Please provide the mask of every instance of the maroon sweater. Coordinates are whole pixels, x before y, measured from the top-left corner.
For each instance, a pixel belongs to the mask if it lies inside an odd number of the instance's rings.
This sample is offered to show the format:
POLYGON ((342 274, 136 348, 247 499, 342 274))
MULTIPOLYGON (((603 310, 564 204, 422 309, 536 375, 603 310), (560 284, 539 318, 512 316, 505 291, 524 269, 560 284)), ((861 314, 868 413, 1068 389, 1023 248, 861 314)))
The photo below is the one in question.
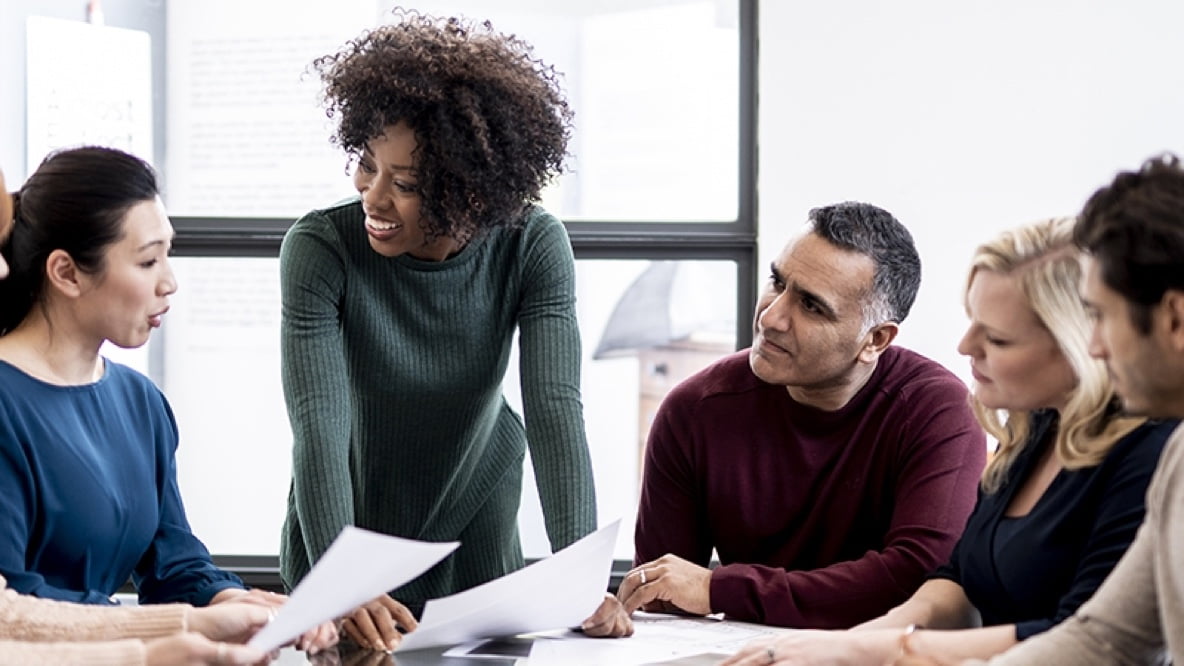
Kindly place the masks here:
POLYGON ((846 628, 878 616, 909 597, 932 569, 946 562, 974 504, 986 450, 984 435, 968 405, 966 385, 937 363, 908 350, 891 346, 881 357, 867 384, 841 410, 826 412, 794 402, 784 387, 763 382, 750 371, 747 350, 727 357, 676 386, 663 403, 650 430, 635 539, 636 562, 641 563, 671 553, 706 567, 715 548, 722 565, 713 570, 710 586, 711 609, 735 619, 792 627, 846 628))

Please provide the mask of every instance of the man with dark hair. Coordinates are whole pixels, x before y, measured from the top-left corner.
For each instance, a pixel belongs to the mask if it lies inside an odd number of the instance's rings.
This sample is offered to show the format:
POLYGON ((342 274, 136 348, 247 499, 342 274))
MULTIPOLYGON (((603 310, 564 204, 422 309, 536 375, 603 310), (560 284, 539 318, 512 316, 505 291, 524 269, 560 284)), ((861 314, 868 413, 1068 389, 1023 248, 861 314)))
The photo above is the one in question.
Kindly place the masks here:
MULTIPOLYGON (((1138 171, 1120 173, 1111 184, 1097 191, 1086 204, 1075 229, 1075 239, 1086 253, 1081 296, 1096 320, 1089 352, 1106 363, 1127 411, 1154 417, 1184 418, 1184 169, 1174 155, 1147 160, 1138 171)), ((1161 663, 1165 648, 1173 663, 1184 664, 1184 430, 1177 429, 1165 448, 1147 494, 1145 519, 1135 540, 1096 594, 1070 619, 1046 633, 1022 643, 989 663, 1002 664, 1076 665, 1161 663)))
POLYGON ((892 343, 915 298, 920 279, 920 261, 909 232, 888 212, 868 204, 848 202, 811 210, 807 231, 789 243, 772 265, 770 279, 756 307, 753 347, 725 358, 683 382, 666 398, 650 430, 635 540, 635 567, 624 580, 618 595, 627 613, 640 608, 702 614, 725 612, 730 618, 793 627, 849 627, 877 616, 905 600, 936 566, 946 561, 973 505, 986 450, 984 436, 969 407, 966 386, 940 365, 892 343), (715 549, 722 566, 707 569, 715 549))

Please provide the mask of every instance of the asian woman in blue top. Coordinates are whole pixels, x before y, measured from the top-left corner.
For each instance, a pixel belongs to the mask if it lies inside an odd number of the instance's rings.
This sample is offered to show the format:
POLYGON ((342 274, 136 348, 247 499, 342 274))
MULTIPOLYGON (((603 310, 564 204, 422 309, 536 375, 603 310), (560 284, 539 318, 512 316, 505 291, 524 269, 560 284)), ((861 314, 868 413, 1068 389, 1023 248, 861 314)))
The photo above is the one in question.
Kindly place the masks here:
POLYGON ((1072 241, 1073 218, 1056 218, 1010 231, 977 249, 967 281, 965 303, 970 325, 957 349, 969 358, 974 382, 972 402, 981 425, 1000 442, 983 475, 977 502, 949 561, 900 606, 850 631, 803 631, 749 645, 725 664, 883 664, 902 654, 920 655, 942 663, 989 657, 1068 618, 1095 591, 1132 542, 1144 514, 1144 494, 1175 421, 1150 421, 1123 415, 1104 365, 1088 354, 1090 323, 1077 291, 1080 278, 1079 254, 1072 241))
MULTIPOLYGON (((174 233, 158 196, 155 174, 144 161, 115 149, 88 147, 58 152, 49 156, 13 197, 14 223, 0 250, 11 273, 0 284, 0 487, 0 573, 12 590, 40 597, 92 604, 113 604, 111 596, 130 576, 143 603, 185 602, 199 607, 234 600, 279 606, 285 597, 260 590, 247 591, 237 577, 216 567, 204 545, 190 531, 177 485, 174 456, 179 432, 164 395, 145 376, 99 355, 105 340, 125 348, 140 347, 161 323, 176 285, 168 257, 174 233)), ((301 637, 300 647, 320 648, 336 641, 336 630, 330 622, 301 637)))

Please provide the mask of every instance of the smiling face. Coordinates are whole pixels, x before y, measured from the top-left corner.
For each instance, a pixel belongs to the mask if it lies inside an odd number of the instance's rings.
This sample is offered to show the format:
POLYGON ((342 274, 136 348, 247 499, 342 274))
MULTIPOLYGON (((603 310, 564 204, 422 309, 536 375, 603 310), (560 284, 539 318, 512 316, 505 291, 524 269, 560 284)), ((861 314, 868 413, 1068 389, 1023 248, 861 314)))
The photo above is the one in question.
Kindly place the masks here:
POLYGON ((354 183, 360 195, 365 213, 365 226, 371 248, 383 256, 392 257, 408 254, 418 259, 440 262, 459 249, 460 243, 451 237, 439 237, 429 241, 421 226, 421 198, 418 187, 418 173, 414 165, 414 153, 418 145, 414 132, 406 123, 402 122, 386 128, 383 134, 371 139, 366 145, 355 170, 354 183))
POLYGON ((176 291, 176 283, 168 258, 174 231, 161 203, 158 199, 136 203, 123 217, 121 238, 106 249, 102 271, 97 274, 80 276, 80 296, 77 300, 77 319, 89 335, 124 348, 136 348, 146 343, 152 329, 160 326, 162 317, 169 307, 169 296, 176 291))
POLYGON ((984 269, 975 273, 967 293, 967 313, 972 322, 958 346, 958 352, 969 357, 975 382, 974 395, 986 408, 1019 411, 1063 407, 1077 383, 1076 374, 1052 334, 1042 323, 1030 306, 1015 277, 984 269))
POLYGON ((854 383, 861 353, 867 346, 871 334, 865 330, 865 310, 871 292, 874 268, 872 259, 863 254, 838 247, 814 233, 808 233, 789 243, 772 265, 770 280, 757 304, 754 325, 754 339, 749 358, 752 370, 761 380, 806 392, 828 392, 854 383))

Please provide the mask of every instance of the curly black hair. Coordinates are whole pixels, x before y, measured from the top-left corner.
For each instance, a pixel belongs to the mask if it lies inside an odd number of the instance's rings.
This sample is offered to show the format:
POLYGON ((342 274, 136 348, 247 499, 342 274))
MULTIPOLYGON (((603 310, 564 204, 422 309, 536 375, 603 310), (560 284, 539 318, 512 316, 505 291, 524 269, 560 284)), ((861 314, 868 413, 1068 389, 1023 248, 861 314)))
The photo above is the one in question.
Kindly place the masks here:
POLYGON ((327 117, 338 117, 338 127, 332 142, 345 150, 353 162, 360 157, 367 142, 383 134, 385 128, 403 121, 414 131, 418 145, 414 154, 424 233, 430 237, 449 236, 461 239, 497 226, 520 224, 527 205, 538 201, 542 188, 555 176, 564 171, 573 114, 566 101, 556 70, 533 57, 531 46, 515 36, 496 32, 488 21, 477 24, 462 18, 437 18, 396 7, 396 22, 366 32, 336 53, 315 59, 311 67, 322 79, 327 117))

